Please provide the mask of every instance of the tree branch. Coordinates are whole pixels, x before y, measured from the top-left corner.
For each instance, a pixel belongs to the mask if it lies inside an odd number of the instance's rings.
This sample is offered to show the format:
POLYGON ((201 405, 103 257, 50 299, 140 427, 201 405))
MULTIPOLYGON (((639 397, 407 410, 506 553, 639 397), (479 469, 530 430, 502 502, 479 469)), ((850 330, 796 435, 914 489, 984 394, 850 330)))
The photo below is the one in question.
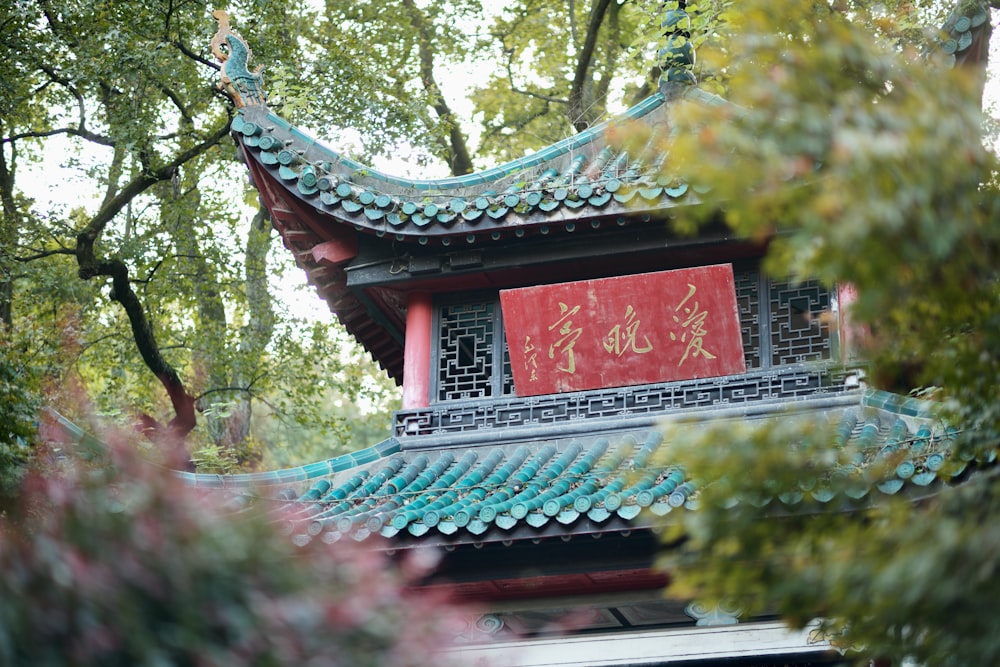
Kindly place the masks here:
POLYGON ((612 0, 596 0, 590 16, 583 46, 577 57, 577 62, 569 98, 570 102, 570 118, 575 127, 579 132, 585 129, 590 125, 585 119, 585 106, 584 91, 588 75, 593 58, 601 25, 608 8, 612 0))
POLYGON ((63 128, 49 132, 25 133, 4 138, 4 143, 19 138, 41 138, 58 134, 68 134, 80 137, 100 145, 112 146, 112 139, 88 130, 86 126, 86 115, 84 97, 69 80, 59 75, 55 69, 43 63, 36 63, 39 69, 47 75, 51 82, 61 85, 73 96, 76 101, 78 116, 78 125, 74 128, 63 128))
POLYGON ((511 123, 509 122, 502 127, 494 128, 487 131, 484 136, 485 139, 493 138, 499 134, 501 130, 510 129, 515 133, 521 130, 528 125, 534 120, 546 115, 551 111, 547 100, 542 108, 538 111, 525 117, 519 119, 515 122, 511 123))
POLYGON ((106 146, 113 146, 113 142, 109 139, 100 135, 80 128, 66 127, 46 131, 34 132, 25 132, 12 135, 0 139, 0 143, 10 143, 21 139, 44 138, 61 134, 65 134, 82 138, 91 142, 106 146))
POLYGON ((154 79, 155 84, 159 89, 174 105, 178 110, 184 122, 188 124, 193 123, 193 119, 180 97, 170 88, 156 79, 154 79))
POLYGON ((33 255, 14 257, 13 259, 18 262, 25 263, 57 255, 75 255, 76 253, 75 249, 71 248, 58 248, 56 249, 42 251, 38 251, 33 255))
POLYGON ((518 88, 514 81, 513 68, 513 51, 507 51, 507 62, 505 67, 510 88, 512 92, 544 101, 547 103, 569 104, 569 100, 552 96, 546 95, 532 91, 518 88))
POLYGON ((152 371, 166 391, 174 409, 175 417, 169 422, 165 433, 160 426, 154 434, 158 439, 163 437, 175 445, 180 444, 196 423, 194 400, 187 390, 177 371, 163 357, 159 349, 150 323, 141 302, 131 286, 128 269, 124 262, 118 259, 99 261, 91 270, 91 274, 110 277, 112 281, 111 299, 119 303, 125 311, 130 323, 132 334, 141 357, 148 368, 152 371))
POLYGON ((211 68, 217 71, 221 69, 220 65, 216 63, 204 58, 193 51, 188 47, 178 40, 174 40, 169 42, 178 49, 185 56, 203 65, 211 68))
POLYGON ((439 118, 447 124, 449 137, 446 149, 446 158, 454 176, 473 172, 473 166, 469 152, 458 122, 443 96, 434 78, 434 66, 433 35, 424 15, 413 0, 403 0, 403 4, 410 16, 411 20, 419 35, 418 44, 420 63, 420 76, 424 89, 430 96, 432 105, 439 118))
POLYGON ((93 254, 93 244, 108 223, 134 198, 157 183, 171 178, 179 167, 217 144, 228 134, 229 125, 228 120, 200 143, 176 155, 173 160, 157 169, 145 171, 128 183, 114 196, 104 202, 102 206, 84 229, 78 234, 77 253, 81 268, 81 278, 86 279, 93 276, 85 275, 85 267, 96 265, 96 260, 93 254))
POLYGON ((246 385, 236 386, 221 386, 208 389, 196 396, 194 400, 200 403, 205 398, 213 394, 224 393, 239 393, 253 395, 253 386, 259 378, 256 378, 246 385))

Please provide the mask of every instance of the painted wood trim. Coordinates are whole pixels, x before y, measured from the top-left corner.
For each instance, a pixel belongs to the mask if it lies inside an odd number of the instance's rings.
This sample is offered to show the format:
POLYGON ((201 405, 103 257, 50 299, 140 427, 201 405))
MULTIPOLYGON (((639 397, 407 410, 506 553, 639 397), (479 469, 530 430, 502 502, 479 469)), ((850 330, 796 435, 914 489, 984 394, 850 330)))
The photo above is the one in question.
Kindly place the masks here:
POLYGON ((671 629, 640 632, 628 632, 534 639, 485 645, 455 647, 448 651, 458 664, 467 665, 489 664, 510 667, 595 667, 637 665, 667 665, 702 660, 810 654, 821 654, 831 650, 829 643, 814 637, 815 624, 794 632, 779 622, 762 622, 720 627, 671 629))

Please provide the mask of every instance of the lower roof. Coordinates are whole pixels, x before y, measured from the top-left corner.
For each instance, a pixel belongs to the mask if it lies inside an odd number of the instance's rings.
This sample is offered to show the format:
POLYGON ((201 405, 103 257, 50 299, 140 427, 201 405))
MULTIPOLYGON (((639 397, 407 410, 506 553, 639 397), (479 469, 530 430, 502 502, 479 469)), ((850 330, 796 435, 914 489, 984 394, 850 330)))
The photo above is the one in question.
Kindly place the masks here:
MULTIPOLYGON (((517 439, 515 430, 505 442, 496 433, 484 434, 483 444, 406 450, 404 438, 390 438, 373 447, 298 468, 264 473, 225 476, 178 473, 195 485, 227 489, 250 502, 249 488, 269 499, 276 517, 287 522, 296 542, 303 544, 318 538, 330 543, 346 539, 396 548, 421 545, 502 542, 626 531, 652 526, 668 514, 697 509, 699 483, 671 460, 660 428, 605 428, 576 436, 517 439)), ((810 500, 825 504, 860 503, 945 481, 963 471, 968 462, 946 464, 957 429, 934 417, 930 403, 879 391, 859 389, 842 394, 832 403, 829 397, 796 402, 796 414, 835 421, 839 447, 856 446, 863 454, 846 473, 865 479, 861 472, 876 462, 893 461, 891 472, 878 480, 857 485, 851 491, 836 491, 821 479, 802 479, 800 489, 771 500, 789 508, 810 500)), ((787 418, 786 406, 779 405, 758 418, 787 418)), ((676 419, 696 419, 696 410, 676 415, 676 419)))
MULTIPOLYGON (((302 545, 312 540, 370 542, 378 548, 497 543, 628 532, 653 527, 671 513, 697 510, 699 483, 672 460, 662 433, 658 427, 605 427, 571 437, 529 437, 518 439, 514 428, 505 441, 502 433, 484 433, 481 444, 405 449, 406 438, 390 438, 374 446, 300 467, 260 473, 225 475, 174 472, 194 486, 221 489, 233 507, 264 503, 275 519, 286 523, 294 541, 302 545)), ((793 414, 835 423, 836 447, 855 447, 861 455, 843 471, 860 482, 848 490, 836 490, 822 478, 802 479, 799 489, 764 501, 786 509, 814 501, 831 507, 860 506, 884 496, 919 491, 962 474, 971 462, 951 456, 957 429, 935 416, 933 403, 861 387, 832 398, 824 396, 796 401, 794 413, 778 403, 754 419, 784 419, 793 414), (887 474, 870 481, 866 468, 891 461, 887 474)), ((85 447, 101 446, 100 441, 57 414, 56 421, 71 440, 85 447)), ((670 418, 698 425, 699 409, 678 412, 670 418)))

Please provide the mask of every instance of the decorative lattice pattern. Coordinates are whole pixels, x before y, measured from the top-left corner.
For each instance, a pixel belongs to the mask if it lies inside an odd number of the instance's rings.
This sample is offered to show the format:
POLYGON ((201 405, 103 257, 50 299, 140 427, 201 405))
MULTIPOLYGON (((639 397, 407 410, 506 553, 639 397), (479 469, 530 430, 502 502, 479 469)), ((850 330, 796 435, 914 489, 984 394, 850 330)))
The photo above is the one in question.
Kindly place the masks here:
POLYGON ((755 270, 748 270, 734 272, 737 308, 738 306, 745 362, 748 370, 762 367, 760 344, 760 320, 759 273, 755 270))
POLYGON ((502 392, 502 396, 515 396, 514 387, 509 350, 507 344, 506 337, 502 336, 503 365, 502 392))
POLYGON ((425 409, 399 411, 394 414, 394 429, 397 436, 458 433, 484 428, 506 428, 544 424, 592 418, 621 419, 655 415, 692 408, 724 408, 771 400, 791 400, 823 394, 836 394, 847 390, 842 372, 826 367, 811 368, 799 366, 727 377, 521 398, 502 399, 488 402, 474 401, 435 406, 425 409))
MULTIPOLYGON (((796 284, 768 281, 755 267, 734 271, 736 295, 746 366, 749 373, 827 359, 831 356, 830 334, 820 315, 831 307, 829 291, 814 282, 796 284)), ((498 408, 496 416, 483 419, 468 417, 461 407, 450 405, 442 421, 453 422, 462 430, 470 419, 477 424, 501 426, 561 419, 573 419, 588 415, 629 414, 636 407, 641 413, 706 406, 781 396, 795 397, 823 385, 810 380, 803 386, 796 380, 789 385, 786 381, 762 381, 759 377, 745 382, 732 382, 719 379, 655 386, 649 389, 640 387, 586 393, 578 410, 569 405, 565 396, 552 396, 549 407, 542 407, 550 399, 536 400, 530 417, 522 418, 522 407, 510 408, 515 414, 508 423, 507 408, 498 408)), ((511 398, 515 396, 508 348, 504 338, 499 303, 496 297, 488 297, 477 303, 445 304, 439 308, 439 345, 437 355, 437 386, 432 390, 438 402, 511 398)), ((477 404, 473 411, 493 409, 477 404)))
POLYGON ((823 323, 821 315, 830 308, 830 292, 817 283, 811 281, 797 284, 772 282, 769 291, 770 330, 772 353, 772 366, 777 366, 826 359, 831 357, 831 343, 829 330, 823 323))
POLYGON ((446 401, 493 397, 492 382, 494 367, 494 330, 496 306, 491 302, 484 303, 445 305, 439 311, 438 381, 437 386, 437 400, 446 401))

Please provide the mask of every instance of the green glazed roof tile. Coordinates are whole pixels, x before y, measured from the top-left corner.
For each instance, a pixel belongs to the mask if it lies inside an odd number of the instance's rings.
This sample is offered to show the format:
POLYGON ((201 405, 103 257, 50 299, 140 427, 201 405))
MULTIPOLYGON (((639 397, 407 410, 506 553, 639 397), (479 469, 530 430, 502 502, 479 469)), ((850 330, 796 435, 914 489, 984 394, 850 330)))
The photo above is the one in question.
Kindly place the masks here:
MULTIPOLYGON (((229 489, 235 495, 246 495, 246 488, 278 487, 257 492, 260 496, 274 498, 276 520, 292 523, 297 542, 319 539, 331 542, 343 539, 363 540, 373 535, 422 537, 433 536, 504 539, 518 529, 529 536, 555 522, 562 534, 590 531, 615 519, 617 529, 650 525, 643 512, 661 516, 674 511, 691 511, 698 503, 698 484, 671 460, 662 434, 656 429, 610 429, 570 438, 539 439, 485 447, 421 444, 421 449, 407 450, 394 438, 370 448, 304 466, 271 472, 233 475, 176 473, 193 486, 229 489)), ((835 473, 843 480, 857 480, 857 485, 833 486, 826 479, 802 478, 798 487, 775 498, 755 498, 755 504, 780 503, 793 506, 809 499, 824 503, 876 498, 947 481, 966 469, 968 462, 952 457, 951 450, 957 430, 934 416, 934 403, 869 390, 857 393, 857 404, 816 408, 815 415, 834 420, 833 446, 856 446, 861 457, 835 473), (880 461, 892 462, 892 469, 878 480, 868 482, 864 472, 880 461)), ((67 421, 62 429, 72 442, 98 441, 67 421)))
MULTIPOLYGON (((472 243, 482 234, 485 238, 502 239, 499 229, 515 224, 520 237, 537 232, 563 202, 570 210, 561 214, 562 219, 584 216, 591 208, 620 207, 619 213, 629 213, 628 200, 611 196, 622 184, 652 170, 659 171, 660 160, 647 168, 607 144, 606 131, 615 122, 648 118, 654 123, 668 110, 663 93, 657 93, 625 112, 620 119, 600 124, 518 160, 473 174, 432 180, 397 178, 367 167, 326 147, 260 105, 243 107, 232 124, 232 132, 244 144, 247 159, 254 159, 292 194, 331 217, 331 224, 348 224, 360 230, 381 236, 387 219, 393 226, 397 240, 427 243, 426 239, 468 235, 461 226, 451 226, 459 215, 467 222, 478 221, 484 209, 491 223, 472 234, 472 243)), ((641 205, 646 210, 687 203, 686 187, 677 186, 668 193, 649 190, 641 205)))
MULTIPOLYGON (((332 483, 299 500, 318 519, 319 532, 337 532, 328 539, 364 539, 370 534, 393 536, 405 529, 413 538, 434 533, 450 538, 463 532, 478 539, 493 530, 506 534, 519 527, 536 532, 554 521, 571 534, 583 518, 599 525, 614 517, 623 522, 644 524, 643 511, 662 516, 673 511, 692 511, 697 505, 697 483, 669 461, 660 461, 664 447, 660 432, 648 430, 612 432, 568 440, 545 440, 487 450, 440 451, 435 458, 426 453, 399 452, 364 485, 354 478, 344 489, 332 483)), ((931 408, 922 402, 868 391, 856 407, 843 409, 836 424, 835 443, 860 445, 870 453, 869 462, 888 455, 904 455, 889 477, 872 486, 847 487, 845 497, 863 499, 872 493, 897 494, 907 486, 922 487, 934 483, 945 466, 952 433, 938 421, 902 414, 907 407, 929 415, 931 408)), ((761 505, 779 501, 793 506, 807 498, 827 504, 839 497, 823 480, 801 480, 802 492, 790 492, 773 501, 765 497, 754 501, 761 505)))

